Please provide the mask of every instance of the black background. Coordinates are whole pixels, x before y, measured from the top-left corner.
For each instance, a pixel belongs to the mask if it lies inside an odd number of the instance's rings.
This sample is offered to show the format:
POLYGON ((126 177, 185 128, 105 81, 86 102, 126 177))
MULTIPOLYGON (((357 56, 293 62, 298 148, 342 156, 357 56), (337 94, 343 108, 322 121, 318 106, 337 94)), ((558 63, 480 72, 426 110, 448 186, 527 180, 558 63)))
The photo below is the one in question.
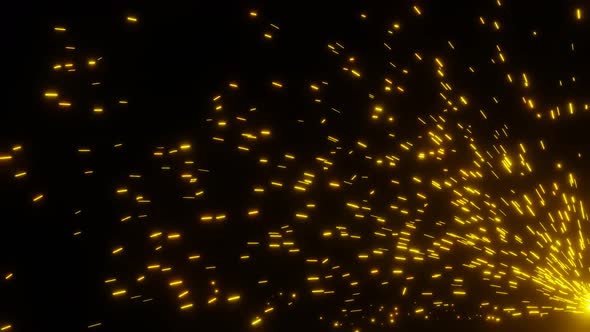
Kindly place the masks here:
MULTIPOLYGON (((261 87, 276 78, 288 82, 338 78, 328 69, 331 60, 325 46, 328 41, 341 40, 352 46, 367 67, 382 60, 383 26, 396 19, 407 21, 410 2, 322 2, 142 1, 55 3, 3 3, 2 50, 3 82, 0 121, 0 148, 5 151, 18 142, 26 147, 19 164, 30 173, 25 183, 12 181, 10 171, 0 168, 3 179, 0 188, 0 268, 15 272, 15 281, 0 287, 0 322, 11 322, 17 331, 82 330, 97 320, 104 323, 103 330, 172 331, 244 330, 254 308, 221 310, 202 313, 180 313, 158 286, 150 290, 165 299, 148 305, 132 305, 124 301, 114 301, 102 281, 114 270, 109 251, 116 243, 140 241, 135 231, 113 222, 119 214, 111 192, 129 171, 156 172, 149 164, 153 147, 186 141, 201 142, 211 136, 203 119, 211 113, 211 98, 232 79, 246 86, 237 94, 267 101, 268 108, 282 104, 261 87), (88 55, 104 56, 100 71, 65 80, 50 69, 53 63, 64 57, 63 45, 71 43, 77 46, 81 61, 88 55), (76 106, 68 112, 57 111, 43 97, 43 91, 53 88, 68 92, 76 106), (262 22, 276 23, 282 28, 271 43, 261 37, 269 25, 248 20, 249 9, 259 9, 262 22), (89 109, 95 99, 102 100, 107 112, 102 118, 93 117, 89 109), (83 161, 75 152, 79 146, 93 146, 100 152, 83 161), (47 192, 47 198, 39 207, 31 208, 30 197, 36 192, 47 192), (81 180, 80 169, 89 164, 98 174, 90 180, 81 180), (86 87, 91 80, 101 80, 104 85, 97 94, 86 87), (367 24, 359 24, 358 15, 362 10, 370 15, 367 24), (67 34, 54 34, 53 25, 68 26, 67 34), (124 153, 113 152, 110 145, 125 142, 124 153), (140 21, 135 25, 124 22, 127 15, 137 15, 140 21), (86 211, 82 222, 72 215, 78 209, 86 211), (83 238, 73 238, 72 231, 84 228, 83 238), (116 105, 117 99, 129 99, 129 107, 116 105)), ((408 26, 401 55, 419 49, 425 53, 442 51, 449 38, 461 46, 462 52, 445 57, 452 68, 489 61, 496 39, 506 50, 511 63, 531 75, 539 105, 553 105, 569 98, 585 98, 587 93, 587 27, 573 23, 573 1, 507 3, 500 11, 492 1, 443 1, 424 4, 424 22, 408 26), (505 31, 501 34, 480 30, 476 20, 479 15, 500 17, 505 31), (573 74, 579 79, 574 87, 559 89, 555 81, 573 74), (571 41, 577 42, 575 56, 567 51, 571 41), (541 32, 538 40, 530 38, 532 28, 541 32)), ((534 142, 543 136, 554 148, 555 159, 567 161, 578 174, 586 170, 584 161, 573 157, 587 146, 587 115, 559 123, 537 122, 524 110, 510 107, 497 110, 492 126, 508 123, 516 140, 534 142)), ((401 322, 397 330, 583 331, 588 324, 585 318, 558 315, 545 320, 524 319, 498 326, 466 321, 401 322)), ((457 75, 454 80, 471 89, 471 99, 490 105, 492 96, 501 96, 516 106, 521 95, 505 83, 505 76, 484 71, 479 78, 457 75)), ((311 306, 302 306, 276 314, 263 328, 267 330, 322 330, 327 328, 318 322, 311 306)), ((230 205, 236 210, 249 204, 239 193, 229 194, 236 181, 250 182, 238 175, 215 179, 219 207, 230 205)), ((193 219, 165 199, 170 185, 153 179, 149 191, 163 193, 155 215, 180 220, 193 219)), ((437 107, 432 99, 416 97, 396 103, 409 119, 437 107)), ((231 172, 239 160, 198 144, 210 166, 221 168, 224 175, 231 172)), ((203 242, 202 247, 219 245, 218 260, 238 250, 234 245, 248 229, 223 230, 222 244, 203 242)), ((293 139, 296 129, 285 128, 278 133, 281 144, 297 152, 313 148, 313 138, 293 139)), ((350 119, 342 124, 341 135, 350 135, 350 141, 367 130, 350 119)), ((340 98, 351 110, 363 104, 352 96, 340 98)), ((306 107, 296 96, 284 113, 306 107)), ((367 83, 381 79, 377 66, 374 71, 368 70, 367 83)), ((280 276, 283 266, 266 266, 267 270, 280 276)), ((364 95, 381 83, 368 83, 364 95)), ((137 265, 145 264, 141 253, 136 253, 137 265)), ((411 82, 407 85, 421 86, 422 82, 411 82)), ((179 220, 177 228, 186 228, 179 220)))

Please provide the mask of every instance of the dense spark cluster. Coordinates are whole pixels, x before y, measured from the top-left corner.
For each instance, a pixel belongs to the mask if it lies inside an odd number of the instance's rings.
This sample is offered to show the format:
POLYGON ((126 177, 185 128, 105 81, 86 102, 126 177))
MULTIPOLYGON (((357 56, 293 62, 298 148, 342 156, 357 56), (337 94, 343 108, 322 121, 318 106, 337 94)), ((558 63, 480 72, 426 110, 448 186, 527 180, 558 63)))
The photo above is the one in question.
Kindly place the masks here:
MULTIPOLYGON (((111 258, 108 269, 94 281, 103 283, 113 302, 139 306, 157 302, 178 307, 179 315, 224 311, 243 325, 257 328, 298 306, 308 308, 307 314, 333 328, 359 329, 373 325, 394 326, 403 319, 477 318, 496 323, 509 318, 550 315, 555 312, 583 313, 590 309, 590 263, 587 259, 589 222, 584 191, 584 177, 572 163, 583 158, 580 151, 569 163, 560 158, 556 139, 543 130, 560 121, 587 116, 588 103, 575 98, 576 75, 550 82, 564 99, 553 104, 545 98, 542 73, 528 72, 510 60, 515 50, 500 43, 504 22, 494 15, 473 17, 473 28, 482 28, 481 34, 498 33, 481 47, 489 57, 466 63, 455 60, 469 58, 459 35, 440 43, 425 39, 409 48, 410 28, 427 22, 433 14, 425 4, 410 4, 381 30, 382 62, 368 57, 346 37, 325 41, 323 49, 306 50, 328 59, 329 66, 305 80, 287 80, 290 75, 271 72, 254 80, 228 80, 211 96, 209 109, 202 112, 201 136, 179 133, 175 140, 164 140, 146 150, 145 145, 124 142, 109 136, 84 144, 75 141, 66 153, 76 156, 74 181, 95 181, 88 188, 108 188, 102 200, 110 236, 100 250, 111 258), (477 80, 502 80, 503 87, 494 92, 478 90, 477 80), (514 131, 513 112, 533 128, 524 135, 514 131)), ((86 53, 65 41, 63 57, 48 68, 57 79, 40 93, 48 112, 85 112, 94 121, 116 121, 116 113, 132 110, 134 100, 103 94, 101 76, 103 57, 86 53), (61 88, 59 82, 75 77, 76 93, 61 88)), ((23 145, 1 143, 0 173, 13 187, 29 177, 23 145)), ((279 42, 284 26, 256 8, 243 13, 245 25, 259 27, 260 52, 274 52, 265 45, 279 42)), ((98 226, 85 224, 84 198, 84 184, 75 205, 65 207, 72 218, 79 219, 71 235, 83 242, 98 226)), ((30 209, 51 202, 52 193, 31 185, 27 192, 30 209)), ((135 15, 120 18, 125 29, 141 26, 147 18, 135 15)), ((361 26, 370 23, 373 12, 364 10, 351 19, 361 26)), ((9 287, 17 272, 2 269, 0 287, 9 287)), ((107 327, 108 320, 98 317, 87 324, 88 329, 107 327)), ((583 10, 575 7, 569 20, 576 24, 584 20, 583 10)), ((59 37, 70 33, 70 27, 55 25, 53 33, 59 37)), ((8 319, 0 322, 2 332, 19 324, 8 319)), ((532 30, 530 38, 541 38, 544 31, 532 30)), ((568 52, 575 52, 575 42, 567 41, 568 52)), ((502 12, 504 4, 497 0, 495 10, 502 12)))

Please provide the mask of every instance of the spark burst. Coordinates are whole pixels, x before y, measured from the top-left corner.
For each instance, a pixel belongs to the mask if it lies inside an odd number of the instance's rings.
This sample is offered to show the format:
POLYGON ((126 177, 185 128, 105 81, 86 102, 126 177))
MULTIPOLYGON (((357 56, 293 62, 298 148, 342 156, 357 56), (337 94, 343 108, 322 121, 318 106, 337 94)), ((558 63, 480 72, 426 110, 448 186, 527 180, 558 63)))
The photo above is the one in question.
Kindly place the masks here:
MULTIPOLYGON (((307 49, 327 64, 324 69, 305 78, 287 79, 291 74, 261 70, 254 80, 228 79, 211 97, 209 110, 203 113, 203 134, 178 134, 176 140, 160 142, 146 152, 145 146, 102 138, 69 150, 77 156, 78 177, 96 177, 94 163, 127 165, 103 172, 100 188, 108 187, 114 206, 105 213, 115 221, 108 227, 114 234, 103 243, 112 261, 102 281, 114 301, 140 306, 156 302, 177 306, 180 315, 206 313, 219 309, 234 314, 237 306, 248 312, 239 324, 256 328, 295 307, 311 308, 308 314, 334 328, 360 329, 375 325, 394 326, 403 319, 478 318, 497 323, 508 318, 549 315, 555 312, 583 313, 590 310, 588 219, 582 175, 576 172, 576 158, 559 160, 556 139, 542 130, 559 122, 586 117, 589 104, 566 96, 576 95, 574 75, 558 80, 560 101, 554 103, 543 95, 543 73, 525 70, 522 62, 510 60, 517 49, 501 44, 505 23, 495 14, 471 17, 473 27, 487 37, 483 51, 487 59, 472 58, 460 35, 420 40, 411 31, 427 25, 436 12, 427 5, 413 3, 395 11, 396 19, 379 25, 379 39, 378 58, 343 33, 325 42, 322 49, 307 49), (500 92, 477 90, 477 80, 502 81, 500 92), (531 124, 526 136, 514 132, 513 116, 531 124)), ((86 98, 104 85, 99 79, 104 59, 65 42, 63 57, 50 68, 59 79, 40 93, 49 112, 84 112, 95 120, 132 108, 134 101, 118 96, 101 96, 89 102, 86 98), (76 94, 59 87, 59 82, 75 75, 89 91, 76 94)), ((284 42, 282 32, 294 27, 284 26, 257 8, 243 12, 244 25, 257 28, 258 53, 273 53, 269 44, 284 42)), ((11 150, 0 151, 0 167, 10 171, 15 186, 30 173, 20 162, 21 145, 12 145, 11 150)), ((138 14, 121 16, 121 29, 134 29, 150 19, 138 14)), ((349 19, 361 29, 371 22, 376 11, 362 10, 349 19)), ((34 187, 31 191, 31 209, 53 196, 34 187)), ((573 8, 573 25, 585 21, 582 8, 573 8)), ((87 226, 77 226, 72 235, 84 242, 87 226)), ((90 330, 109 324, 99 317, 86 325, 90 330)), ((70 27, 60 25, 52 28, 58 37, 70 33, 70 27)), ((73 217, 84 219, 86 210, 70 206, 73 217)), ((16 274, 7 269, 3 282, 10 283, 16 274)), ((493 13, 505 11, 503 2, 496 1, 493 13)), ((537 39, 544 31, 531 30, 530 39, 537 39)), ((567 51, 575 53, 575 42, 566 43, 567 51)), ((1 330, 11 330, 11 323, 3 323, 1 330)))

